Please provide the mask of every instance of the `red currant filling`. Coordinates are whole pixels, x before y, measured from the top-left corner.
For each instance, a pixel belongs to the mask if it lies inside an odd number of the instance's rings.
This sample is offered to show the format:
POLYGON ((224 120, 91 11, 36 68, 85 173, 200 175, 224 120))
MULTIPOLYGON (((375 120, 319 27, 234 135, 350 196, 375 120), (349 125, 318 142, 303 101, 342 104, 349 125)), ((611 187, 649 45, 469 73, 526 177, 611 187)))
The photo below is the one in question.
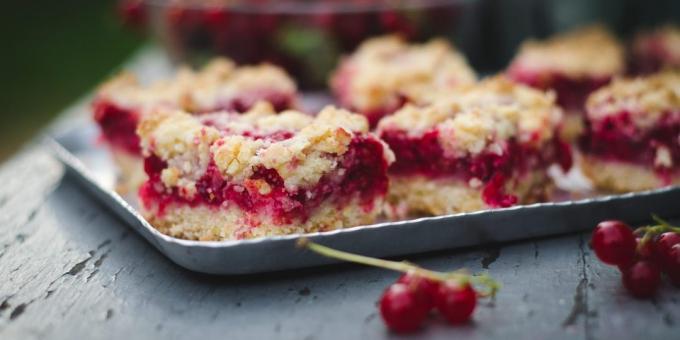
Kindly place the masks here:
POLYGON ((399 104, 392 106, 387 106, 361 111, 358 112, 363 115, 367 118, 367 119, 371 128, 375 128, 380 120, 384 117, 392 114, 404 105, 408 101, 402 97, 399 104))
POLYGON ((140 196, 143 204, 148 208, 156 206, 159 215, 162 215, 169 204, 185 204, 193 207, 201 205, 217 208, 233 204, 249 214, 268 214, 276 224, 289 224, 295 221, 306 221, 317 207, 326 202, 331 202, 340 208, 346 206, 355 197, 366 211, 372 210, 375 198, 386 194, 388 182, 386 173, 388 164, 384 157, 383 146, 378 140, 364 136, 357 136, 351 142, 348 150, 339 160, 338 170, 323 176, 315 186, 293 190, 286 189, 283 180, 276 170, 258 167, 250 178, 241 184, 231 183, 221 175, 215 164, 210 164, 206 172, 196 183, 197 193, 191 200, 180 195, 177 189, 168 192, 161 181, 160 173, 168 165, 153 155, 145 159, 145 170, 150 178, 140 189, 140 196), (265 181, 271 189, 267 194, 261 194, 255 186, 258 181, 265 181))
POLYGON ((569 146, 557 140, 543 148, 539 149, 529 145, 522 144, 513 139, 508 140, 501 155, 488 151, 478 155, 453 158, 445 154, 438 140, 439 131, 433 129, 418 137, 410 137, 406 131, 400 130, 387 130, 381 133, 381 138, 388 144, 395 154, 397 160, 391 166, 389 170, 391 174, 399 176, 421 175, 431 178, 458 178, 466 182, 475 177, 483 183, 483 200, 492 207, 506 207, 517 203, 517 198, 503 193, 503 189, 507 180, 521 176, 535 169, 544 169, 554 163, 560 164, 567 171, 571 166, 572 160, 569 146))
POLYGON ((609 83, 612 78, 608 76, 592 77, 587 77, 575 79, 559 72, 555 72, 547 75, 542 73, 538 73, 526 71, 515 71, 511 70, 510 77, 517 82, 536 88, 544 90, 550 89, 554 90, 557 95, 557 103, 568 112, 581 112, 584 108, 585 101, 592 92, 609 83))
POLYGON ((618 161, 647 166, 654 166, 658 148, 663 146, 669 150, 673 164, 673 168, 655 168, 661 174, 679 170, 680 158, 680 112, 665 113, 663 117, 653 128, 643 130, 636 126, 631 117, 631 112, 623 111, 617 114, 608 116, 598 121, 588 121, 586 132, 580 139, 579 143, 581 150, 585 153, 609 160, 618 161))
POLYGON ((673 57, 663 39, 659 37, 653 37, 644 42, 641 50, 635 51, 633 56, 630 61, 630 70, 632 74, 649 74, 657 72, 663 69, 664 66, 672 64, 673 57))
MULTIPOLYGON (((132 109, 123 108, 107 100, 98 100, 93 103, 95 121, 100 125, 103 137, 109 144, 115 148, 124 150, 133 155, 141 155, 140 140, 136 133, 136 130, 139 118, 139 114, 136 110, 132 109)), ((226 101, 218 102, 215 107, 208 110, 204 110, 205 113, 222 110, 242 113, 248 110, 252 107, 259 101, 267 101, 272 104, 273 108, 277 112, 292 108, 295 104, 295 97, 291 94, 274 91, 262 90, 244 94, 226 101)))
POLYGON ((260 101, 266 101, 270 103, 276 112, 280 112, 292 108, 295 104, 295 96, 287 93, 269 90, 260 90, 242 94, 237 97, 224 101, 218 101, 215 106, 203 111, 206 112, 211 112, 223 110, 226 111, 233 111, 241 113, 247 111, 260 101))
POLYGON ((122 150, 134 155, 140 155, 141 153, 139 137, 136 134, 136 128, 140 117, 136 111, 120 107, 110 102, 103 100, 99 100, 94 102, 93 106, 94 110, 94 118, 101 128, 103 137, 111 146, 117 149, 122 150))

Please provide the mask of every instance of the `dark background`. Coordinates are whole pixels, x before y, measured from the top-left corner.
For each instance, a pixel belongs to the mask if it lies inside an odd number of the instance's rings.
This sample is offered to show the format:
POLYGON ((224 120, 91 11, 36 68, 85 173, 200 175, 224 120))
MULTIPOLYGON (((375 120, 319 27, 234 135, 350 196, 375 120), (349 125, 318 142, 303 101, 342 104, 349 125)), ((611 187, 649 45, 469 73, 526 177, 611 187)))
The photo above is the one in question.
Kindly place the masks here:
MULTIPOLYGON (((62 109, 93 88, 145 41, 142 34, 123 28, 116 14, 114 0, 67 0, 61 1, 39 0, 11 0, 3 2, 0 14, 0 28, 2 80, 0 86, 0 160, 4 159, 32 136, 62 109)), ((659 23, 680 21, 680 0, 468 0, 475 4, 474 9, 465 13, 466 29, 462 31, 461 40, 456 43, 464 49, 472 63, 481 71, 500 69, 512 55, 517 44, 528 35, 545 36, 551 33, 594 21, 604 21, 624 38, 642 27, 649 27, 659 23)))
POLYGON ((22 143, 31 137, 62 109, 90 90, 137 48, 143 41, 140 35, 122 28, 115 14, 115 1, 109 0, 24 0, 2 1, 0 13, 0 30, 2 79, 0 85, 0 160, 4 159, 22 143))

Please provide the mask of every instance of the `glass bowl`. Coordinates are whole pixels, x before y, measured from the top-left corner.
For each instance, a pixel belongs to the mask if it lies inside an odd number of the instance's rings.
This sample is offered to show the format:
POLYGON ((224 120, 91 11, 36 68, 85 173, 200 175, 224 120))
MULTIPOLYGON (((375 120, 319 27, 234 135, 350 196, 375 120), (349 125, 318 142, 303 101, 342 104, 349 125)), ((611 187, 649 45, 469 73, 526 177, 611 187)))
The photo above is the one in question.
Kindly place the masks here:
POLYGON ((216 55, 226 56, 241 64, 269 62, 282 66, 295 78, 302 89, 320 88, 326 84, 328 75, 343 54, 351 52, 367 37, 391 33, 399 34, 410 40, 425 40, 432 37, 452 37, 456 32, 457 25, 466 5, 473 1, 459 0, 280 0, 167 0, 141 0, 148 15, 148 23, 154 35, 158 37, 174 61, 197 65, 216 55))

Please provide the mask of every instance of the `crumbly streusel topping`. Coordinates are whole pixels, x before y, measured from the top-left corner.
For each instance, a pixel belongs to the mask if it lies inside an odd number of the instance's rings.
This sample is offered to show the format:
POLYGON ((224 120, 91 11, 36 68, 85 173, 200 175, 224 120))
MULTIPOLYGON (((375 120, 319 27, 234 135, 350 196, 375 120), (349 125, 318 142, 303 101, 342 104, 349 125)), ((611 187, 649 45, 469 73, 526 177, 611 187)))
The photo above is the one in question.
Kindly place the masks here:
POLYGON ((210 147, 220 136, 220 132, 215 128, 204 125, 190 115, 180 111, 160 111, 147 116, 138 125, 137 133, 141 138, 141 147, 145 154, 153 153, 169 164, 161 173, 162 180, 169 187, 176 187, 181 188, 181 193, 189 197, 193 196, 196 192, 195 183, 206 170, 211 160, 210 147))
POLYGON ((293 96, 296 91, 296 86, 293 80, 280 67, 266 64, 255 66, 245 66, 239 67, 233 70, 228 78, 211 86, 211 84, 207 84, 201 88, 191 91, 190 96, 191 110, 200 112, 210 110, 221 105, 219 103, 244 94, 255 95, 262 95, 268 93, 281 93, 293 96))
POLYGON ((391 116, 385 118, 378 124, 378 131, 397 130, 407 131, 410 135, 416 137, 433 129, 438 130, 440 143, 446 150, 459 156, 463 154, 477 154, 489 148, 500 150, 500 143, 512 137, 518 138, 520 142, 540 144, 553 138, 556 126, 560 123, 562 116, 560 109, 556 106, 554 95, 550 92, 545 92, 512 82, 500 76, 484 80, 477 84, 460 87, 455 93, 440 92, 433 94, 423 102, 422 106, 408 105, 391 116))
MULTIPOLYGON (((365 117, 332 107, 327 107, 315 118, 291 111, 276 115, 267 115, 266 108, 258 107, 242 116, 219 113, 197 117, 180 111, 164 112, 144 117, 138 129, 144 152, 154 154, 167 162, 168 166, 162 173, 161 178, 167 187, 180 187, 180 193, 191 197, 195 192, 195 181, 202 176, 212 159, 223 176, 233 182, 256 187, 265 194, 269 189, 265 182, 257 183, 250 179, 255 169, 261 166, 268 169, 275 169, 282 178, 287 189, 293 190, 310 186, 318 182, 323 175, 339 169, 338 157, 347 152, 349 145, 356 134, 368 133, 368 124, 365 117), (293 132, 292 137, 282 140, 267 138, 255 138, 254 135, 264 135, 277 129, 272 126, 279 126, 278 130, 293 132), (250 125, 250 130, 234 129, 228 122, 212 123, 219 115, 221 120, 233 119, 239 121, 239 126, 250 125), (211 120, 211 125, 205 125, 206 120, 211 120)), ((391 162, 394 156, 385 145, 386 161, 391 162)))
POLYGON ((294 95, 296 91, 295 83, 283 70, 278 67, 266 64, 255 66, 246 66, 238 67, 230 60, 223 58, 219 58, 210 62, 200 70, 194 71, 186 67, 181 67, 172 79, 160 81, 147 86, 140 83, 136 77, 132 74, 125 72, 107 82, 100 87, 97 94, 98 98, 105 98, 121 106, 141 109, 143 112, 157 108, 175 108, 195 112, 210 111, 221 104, 241 95, 257 95, 267 92, 281 93, 294 95))
POLYGON ((604 27, 600 25, 593 25, 554 36, 546 40, 529 40, 521 45, 519 52, 513 61, 511 67, 517 67, 538 72, 557 72, 572 77, 590 77, 611 76, 620 74, 624 71, 625 65, 624 49, 619 41, 604 27))
POLYGON ((312 116, 293 110, 288 110, 277 114, 271 104, 267 102, 258 102, 248 111, 242 114, 219 112, 210 113, 197 116, 201 123, 205 125, 213 126, 222 132, 222 134, 243 134, 249 132, 253 132, 264 135, 270 134, 279 131, 297 131, 311 124, 314 119, 312 116))
POLYGON ((633 47, 636 52, 643 55, 652 52, 650 50, 657 50, 661 48, 667 62, 676 66, 680 66, 680 26, 666 25, 650 32, 646 32, 636 36, 633 47))
POLYGON ((611 115, 616 115, 624 111, 629 113, 633 121, 638 127, 645 128, 652 127, 666 114, 671 113, 680 117, 680 71, 667 71, 646 77, 617 79, 610 84, 594 92, 589 98, 586 105, 588 120, 598 120, 611 115))
POLYGON ((401 95, 409 97, 411 92, 418 90, 437 88, 450 88, 459 84, 473 83, 476 79, 476 75, 467 63, 465 57, 446 41, 442 39, 435 39, 423 44, 408 44, 396 36, 386 36, 367 40, 359 47, 357 51, 345 60, 336 74, 333 81, 335 88, 343 86, 335 82, 350 81, 343 90, 346 101, 356 109, 364 110, 394 105, 401 95), (350 72, 350 77, 344 77, 343 72, 350 72))

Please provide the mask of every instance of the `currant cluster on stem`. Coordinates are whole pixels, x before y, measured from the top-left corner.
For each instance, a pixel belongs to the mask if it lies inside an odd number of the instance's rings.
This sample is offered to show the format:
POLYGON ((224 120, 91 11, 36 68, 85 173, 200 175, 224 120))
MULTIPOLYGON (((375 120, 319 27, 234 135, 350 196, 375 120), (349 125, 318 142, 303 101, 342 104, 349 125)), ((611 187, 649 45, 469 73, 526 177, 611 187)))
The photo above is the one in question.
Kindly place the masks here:
POLYGON ((591 241, 591 245, 597 256, 604 263, 618 267, 622 274, 622 281, 625 288, 634 296, 640 298, 647 298, 653 296, 660 286, 662 273, 665 273, 674 285, 680 286, 680 228, 672 225, 656 216, 652 216, 657 224, 639 228, 634 231, 631 227, 621 221, 611 220, 600 222, 594 230, 591 241))
POLYGON ((348 253, 332 249, 312 242, 307 239, 303 238, 298 241, 298 246, 303 247, 325 256, 352 262, 398 271, 404 273, 397 281, 386 288, 381 297, 379 305, 380 313, 385 324, 392 330, 399 333, 409 333, 420 329, 432 311, 436 311, 452 325, 464 324, 470 320, 475 309, 478 298, 494 296, 500 285, 486 274, 478 275, 472 275, 463 269, 450 272, 436 272, 422 268, 410 263, 390 261, 348 253))

